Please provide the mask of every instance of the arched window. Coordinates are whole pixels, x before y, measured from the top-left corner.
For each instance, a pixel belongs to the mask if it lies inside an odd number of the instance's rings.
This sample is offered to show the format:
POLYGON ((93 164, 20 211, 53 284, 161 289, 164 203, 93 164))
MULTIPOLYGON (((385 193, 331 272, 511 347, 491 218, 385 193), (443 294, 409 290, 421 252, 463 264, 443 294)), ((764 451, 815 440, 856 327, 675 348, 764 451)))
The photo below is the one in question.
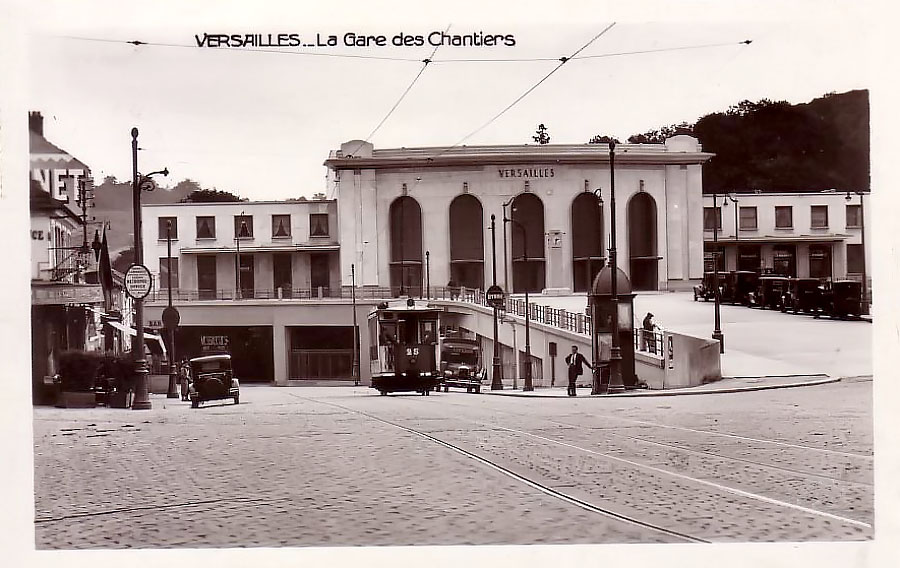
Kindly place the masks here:
POLYGON ((654 199, 647 192, 641 192, 634 195, 629 201, 627 209, 627 218, 629 241, 630 279, 634 290, 656 290, 658 286, 657 219, 657 211, 654 199))
POLYGON ((390 268, 390 283, 393 294, 400 295, 421 296, 422 288, 422 264, 423 260, 421 207, 414 198, 407 196, 401 196, 392 202, 389 213, 390 221, 390 241, 391 245, 390 268))
POLYGON ((573 291, 578 292, 585 292, 590 291, 593 280, 605 264, 606 260, 603 247, 603 226, 602 211, 598 199, 593 193, 582 192, 572 202, 571 218, 573 253, 573 291))
POLYGON ((456 197, 451 203, 449 211, 450 229, 450 276, 456 285, 471 288, 484 289, 484 238, 482 205, 478 199, 468 194, 463 194, 456 197))
POLYGON ((510 216, 513 221, 508 228, 511 233, 511 258, 513 269, 513 291, 518 293, 527 290, 531 292, 541 292, 545 286, 544 223, 544 208, 540 198, 530 193, 524 193, 517 196, 512 202, 510 216))

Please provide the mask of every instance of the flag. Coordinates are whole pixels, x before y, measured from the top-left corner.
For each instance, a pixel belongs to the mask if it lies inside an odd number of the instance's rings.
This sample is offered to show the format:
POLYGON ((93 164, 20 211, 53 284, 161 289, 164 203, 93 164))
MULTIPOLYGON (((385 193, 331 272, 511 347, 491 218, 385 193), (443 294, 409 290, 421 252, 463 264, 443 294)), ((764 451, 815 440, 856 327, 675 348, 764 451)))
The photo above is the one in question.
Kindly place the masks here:
POLYGON ((109 254, 108 245, 105 226, 100 247, 99 268, 99 279, 104 297, 105 307, 107 311, 112 308, 113 281, 111 264, 109 254))

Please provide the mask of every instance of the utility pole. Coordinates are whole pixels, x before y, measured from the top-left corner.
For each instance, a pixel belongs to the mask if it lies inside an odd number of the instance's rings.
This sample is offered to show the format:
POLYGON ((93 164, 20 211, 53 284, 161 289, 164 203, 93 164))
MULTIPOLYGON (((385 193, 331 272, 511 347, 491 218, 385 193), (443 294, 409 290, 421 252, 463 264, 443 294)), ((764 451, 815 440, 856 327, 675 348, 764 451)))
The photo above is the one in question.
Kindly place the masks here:
MULTIPOLYGON (((491 390, 503 390, 503 385, 501 352, 502 348, 499 342, 499 307, 493 306, 493 350, 491 390)), ((491 214, 491 221, 492 257, 492 282, 494 287, 497 287, 496 235, 496 230, 495 215, 491 214)))

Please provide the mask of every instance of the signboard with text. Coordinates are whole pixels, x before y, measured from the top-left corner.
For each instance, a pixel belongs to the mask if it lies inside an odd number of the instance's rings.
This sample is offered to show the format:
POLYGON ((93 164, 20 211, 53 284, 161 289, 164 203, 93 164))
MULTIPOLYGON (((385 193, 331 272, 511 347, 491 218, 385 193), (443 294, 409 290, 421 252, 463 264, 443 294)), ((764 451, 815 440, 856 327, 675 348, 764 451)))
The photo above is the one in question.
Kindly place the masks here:
POLYGON ((125 288, 128 295, 135 299, 143 299, 149 294, 152 288, 152 277, 150 272, 145 265, 133 264, 128 269, 125 275, 125 288))

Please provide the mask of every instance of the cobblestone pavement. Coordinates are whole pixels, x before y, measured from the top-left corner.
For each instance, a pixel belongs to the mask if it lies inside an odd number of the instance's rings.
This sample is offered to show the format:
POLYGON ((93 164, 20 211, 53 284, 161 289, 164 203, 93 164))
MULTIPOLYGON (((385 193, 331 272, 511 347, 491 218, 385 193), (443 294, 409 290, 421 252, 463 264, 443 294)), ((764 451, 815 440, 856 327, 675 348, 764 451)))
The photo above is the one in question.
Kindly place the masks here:
POLYGON ((680 534, 711 542, 755 541, 862 540, 871 538, 873 524, 871 381, 847 380, 838 383, 793 389, 659 399, 576 399, 553 401, 447 393, 381 397, 365 388, 300 388, 244 387, 241 405, 209 403, 195 410, 176 399, 154 397, 152 411, 34 408, 36 546, 41 549, 161 547, 248 547, 373 545, 681 542, 680 534), (626 522, 546 493, 543 487, 635 521, 626 522), (443 441, 471 454, 465 455, 434 440, 443 441))

